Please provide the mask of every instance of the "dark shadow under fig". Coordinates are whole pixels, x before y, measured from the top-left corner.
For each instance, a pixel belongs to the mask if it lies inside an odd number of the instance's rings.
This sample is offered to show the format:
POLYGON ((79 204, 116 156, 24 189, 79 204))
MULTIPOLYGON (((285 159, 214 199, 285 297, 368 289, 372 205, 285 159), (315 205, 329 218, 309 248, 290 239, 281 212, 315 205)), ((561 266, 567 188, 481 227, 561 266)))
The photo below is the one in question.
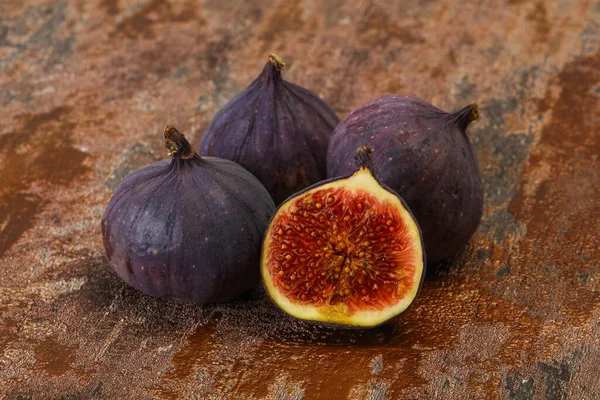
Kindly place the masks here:
POLYGON ((147 335, 155 335, 166 330, 185 330, 194 325, 218 325, 217 332, 237 332, 244 337, 256 337, 283 343, 303 345, 364 346, 379 346, 391 343, 398 334, 398 328, 394 320, 374 328, 345 328, 313 323, 296 319, 286 314, 271 301, 262 284, 258 284, 236 300, 220 303, 191 304, 173 300, 157 298, 143 294, 120 279, 103 259, 94 261, 95 266, 89 270, 87 282, 79 292, 81 306, 86 309, 86 313, 99 314, 112 313, 111 320, 123 319, 145 321, 137 327, 147 335))
POLYGON ((427 265, 425 277, 425 282, 432 281, 445 278, 451 273, 460 269, 466 262, 470 253, 469 246, 462 248, 456 255, 437 262, 429 262, 427 265))

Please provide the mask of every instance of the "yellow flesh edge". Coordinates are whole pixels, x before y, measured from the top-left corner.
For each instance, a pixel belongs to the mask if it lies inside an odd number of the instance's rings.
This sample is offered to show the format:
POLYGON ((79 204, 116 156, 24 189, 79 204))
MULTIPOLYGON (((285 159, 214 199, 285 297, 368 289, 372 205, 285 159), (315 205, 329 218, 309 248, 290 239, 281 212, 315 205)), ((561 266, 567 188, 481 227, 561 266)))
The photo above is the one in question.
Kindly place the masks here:
POLYGON ((261 272, 264 284, 272 299, 278 306, 291 315, 299 319, 345 325, 368 327, 378 325, 403 312, 413 301, 417 293, 423 270, 423 251, 418 227, 414 219, 396 195, 381 187, 367 168, 361 168, 350 177, 346 179, 341 179, 315 188, 283 204, 275 214, 272 221, 276 220, 280 214, 285 213, 292 203, 299 198, 309 195, 314 190, 323 190, 331 188, 342 188, 348 190, 364 190, 377 198, 391 203, 397 207, 405 224, 412 243, 416 264, 413 284, 396 305, 387 307, 383 310, 358 311, 351 315, 347 315, 346 306, 342 304, 334 306, 324 305, 325 306, 303 305, 290 302, 276 287, 268 271, 267 250, 270 246, 270 234, 268 230, 263 242, 261 260, 261 272))

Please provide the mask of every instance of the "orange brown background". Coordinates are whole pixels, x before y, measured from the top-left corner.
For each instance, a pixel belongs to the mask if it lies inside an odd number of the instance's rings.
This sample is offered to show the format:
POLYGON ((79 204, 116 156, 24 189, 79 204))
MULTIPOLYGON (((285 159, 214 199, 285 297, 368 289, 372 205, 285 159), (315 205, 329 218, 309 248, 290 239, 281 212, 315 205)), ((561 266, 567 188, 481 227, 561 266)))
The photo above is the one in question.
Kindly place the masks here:
POLYGON ((583 0, 559 1, 425 0, 387 1, 287 1, 281 0, 217 1, 103 0, 9 1, 0 2, 0 399, 194 398, 199 399, 600 399, 600 288, 599 260, 600 179, 600 2, 583 0), (285 317, 257 290, 236 303, 196 306, 158 300, 142 295, 119 280, 104 260, 99 221, 114 188, 128 172, 166 156, 161 137, 166 124, 176 125, 195 145, 215 112, 257 76, 271 51, 288 62, 284 78, 315 91, 343 117, 362 103, 383 94, 400 93, 420 97, 449 112, 477 101, 482 117, 468 129, 485 178, 485 213, 481 226, 468 247, 455 258, 429 271, 419 298, 395 324, 370 331, 339 332, 304 326, 285 317))

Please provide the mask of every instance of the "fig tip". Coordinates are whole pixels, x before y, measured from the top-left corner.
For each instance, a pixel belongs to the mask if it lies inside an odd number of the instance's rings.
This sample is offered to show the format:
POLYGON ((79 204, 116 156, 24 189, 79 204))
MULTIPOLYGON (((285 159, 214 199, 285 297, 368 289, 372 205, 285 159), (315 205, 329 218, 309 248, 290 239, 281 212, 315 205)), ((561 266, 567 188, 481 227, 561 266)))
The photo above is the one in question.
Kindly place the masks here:
POLYGON ((165 148, 169 149, 168 156, 177 156, 184 159, 195 157, 196 153, 191 146, 183 134, 178 131, 175 127, 171 125, 167 125, 164 131, 165 148))
POLYGON ((471 122, 472 122, 478 119, 480 115, 479 108, 476 102, 470 105, 471 109, 470 118, 471 122))
POLYGON ((357 150, 354 157, 356 164, 359 169, 365 168, 372 172, 373 169, 373 164, 372 155, 373 151, 371 147, 365 145, 361 145, 357 150))
POLYGON ((171 125, 168 125, 165 127, 164 134, 165 139, 172 136, 175 133, 179 133, 177 129, 175 127, 171 125))
POLYGON ((357 149, 357 153, 365 153, 372 154, 373 151, 372 151, 371 147, 365 145, 362 145, 357 149))
POLYGON ((449 114, 451 119, 456 123, 463 132, 465 132, 467 128, 471 123, 479 118, 480 114, 479 108, 476 103, 472 103, 463 108, 455 113, 449 114))
POLYGON ((270 53, 268 57, 269 62, 271 62, 275 67, 278 71, 280 71, 284 69, 285 65, 285 63, 282 58, 277 55, 273 53, 270 53))

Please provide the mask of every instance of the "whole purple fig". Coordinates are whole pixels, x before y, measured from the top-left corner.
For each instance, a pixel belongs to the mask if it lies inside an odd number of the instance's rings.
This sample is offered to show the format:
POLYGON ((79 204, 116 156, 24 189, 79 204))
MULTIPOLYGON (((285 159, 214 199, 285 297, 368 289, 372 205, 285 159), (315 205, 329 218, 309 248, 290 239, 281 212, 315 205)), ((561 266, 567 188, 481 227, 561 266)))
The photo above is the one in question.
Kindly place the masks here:
POLYGON ((230 161, 211 157, 201 158, 193 149, 183 135, 168 125, 164 133, 166 147, 170 150, 171 160, 160 161, 138 170, 127 176, 117 188, 106 209, 101 224, 105 251, 111 266, 121 278, 142 292, 154 296, 198 303, 225 301, 243 294, 258 282, 261 242, 275 206, 268 193, 258 180, 242 167, 230 161))
POLYGON ((200 155, 220 157, 234 161, 247 169, 260 180, 278 205, 293 193, 326 178, 326 157, 329 140, 334 128, 339 121, 335 113, 327 104, 311 91, 283 80, 281 72, 285 64, 280 58, 272 54, 262 72, 246 89, 222 108, 216 115, 204 133, 200 145, 200 155))
POLYGON ((365 145, 374 149, 374 166, 380 180, 399 194, 407 203, 421 228, 428 261, 438 261, 453 255, 466 245, 478 227, 483 211, 483 192, 481 176, 476 156, 466 134, 467 126, 479 116, 477 105, 470 105, 455 113, 449 114, 424 101, 406 96, 390 95, 373 100, 353 112, 336 127, 328 151, 328 177, 343 176, 353 171, 351 156, 357 147, 365 145))

